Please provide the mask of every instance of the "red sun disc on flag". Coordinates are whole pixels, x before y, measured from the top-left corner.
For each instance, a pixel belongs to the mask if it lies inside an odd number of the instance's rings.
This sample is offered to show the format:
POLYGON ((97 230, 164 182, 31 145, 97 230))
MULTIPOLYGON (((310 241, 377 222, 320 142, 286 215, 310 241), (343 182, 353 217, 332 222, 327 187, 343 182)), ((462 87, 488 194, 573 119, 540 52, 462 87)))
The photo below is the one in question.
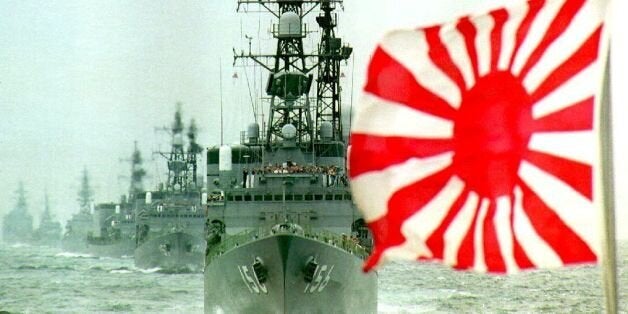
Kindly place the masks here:
POLYGON ((386 36, 373 54, 364 91, 352 130, 349 174, 355 200, 373 232, 375 243, 374 251, 364 267, 370 269, 389 259, 440 259, 456 268, 500 273, 535 267, 551 267, 596 261, 598 236, 592 222, 597 216, 593 193, 593 173, 597 163, 597 131, 594 127, 594 102, 597 85, 590 80, 599 77, 598 54, 605 6, 602 2, 578 0, 533 0, 518 6, 496 10, 488 14, 461 18, 455 22, 422 29, 395 31, 386 36))

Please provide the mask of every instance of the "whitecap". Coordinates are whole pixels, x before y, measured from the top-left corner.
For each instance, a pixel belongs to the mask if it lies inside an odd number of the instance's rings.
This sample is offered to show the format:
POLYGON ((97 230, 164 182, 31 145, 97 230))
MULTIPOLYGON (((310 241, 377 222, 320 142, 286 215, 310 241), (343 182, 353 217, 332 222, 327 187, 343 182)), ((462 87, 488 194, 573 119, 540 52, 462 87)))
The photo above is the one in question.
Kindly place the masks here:
POLYGON ((94 256, 89 254, 83 253, 64 252, 60 252, 60 253, 55 254, 55 257, 63 257, 82 258, 94 258, 94 256))
POLYGON ((144 269, 140 268, 136 269, 140 272, 145 273, 153 273, 158 272, 163 269, 159 268, 161 267, 156 267, 154 268, 144 269))
POLYGON ((13 244, 9 247, 14 248, 31 247, 31 245, 24 243, 17 243, 13 244))
POLYGON ((108 273, 117 274, 127 274, 132 273, 132 271, 127 269, 116 269, 112 270, 108 273))

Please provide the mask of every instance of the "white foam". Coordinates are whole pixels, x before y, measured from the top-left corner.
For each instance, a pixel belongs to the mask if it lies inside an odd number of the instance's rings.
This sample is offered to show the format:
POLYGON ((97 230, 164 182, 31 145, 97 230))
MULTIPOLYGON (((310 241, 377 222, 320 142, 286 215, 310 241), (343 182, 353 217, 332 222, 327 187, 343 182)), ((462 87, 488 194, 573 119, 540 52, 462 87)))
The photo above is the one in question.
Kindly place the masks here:
POLYGON ((81 258, 94 258, 94 256, 89 254, 83 253, 65 252, 60 252, 55 255, 55 257, 62 257, 81 258))

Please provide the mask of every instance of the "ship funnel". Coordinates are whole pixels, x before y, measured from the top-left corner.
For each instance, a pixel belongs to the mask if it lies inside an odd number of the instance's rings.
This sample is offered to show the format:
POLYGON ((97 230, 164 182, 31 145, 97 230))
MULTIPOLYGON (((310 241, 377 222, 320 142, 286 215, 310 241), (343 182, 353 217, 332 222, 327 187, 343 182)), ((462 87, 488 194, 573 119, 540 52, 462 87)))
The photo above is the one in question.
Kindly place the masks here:
POLYGON ((251 123, 250 125, 249 123, 247 130, 248 142, 251 144, 255 144, 258 142, 259 136, 259 132, 260 128, 258 123, 251 123))
POLYGON ((145 203, 147 204, 151 204, 152 202, 152 194, 151 192, 147 192, 145 198, 145 203))
POLYGON ((232 152, 231 147, 227 145, 224 145, 220 147, 219 152, 219 171, 231 171, 232 169, 232 152))
POLYGON ((294 38, 301 37, 301 20, 298 14, 294 12, 284 12, 279 19, 279 30, 277 34, 277 38, 294 38))
POLYGON ((331 140, 333 137, 333 128, 332 123, 328 121, 325 121, 321 123, 320 128, 320 135, 322 140, 327 141, 331 140))

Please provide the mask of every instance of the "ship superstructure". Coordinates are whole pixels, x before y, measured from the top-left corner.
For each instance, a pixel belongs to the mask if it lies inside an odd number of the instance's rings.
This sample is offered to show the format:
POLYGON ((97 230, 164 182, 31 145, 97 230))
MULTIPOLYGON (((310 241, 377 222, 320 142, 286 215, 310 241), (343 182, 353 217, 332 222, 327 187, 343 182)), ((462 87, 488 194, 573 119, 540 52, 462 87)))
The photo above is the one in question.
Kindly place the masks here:
POLYGON ((134 255, 135 245, 136 228, 135 221, 135 206, 137 197, 144 193, 143 177, 147 174, 142 165, 142 158, 136 142, 134 148, 130 161, 131 165, 131 169, 130 184, 128 194, 121 197, 119 203, 108 203, 98 204, 94 209, 94 217, 95 230, 87 235, 87 241, 91 252, 96 255, 102 256, 119 257, 130 256, 134 255))
POLYGON ((89 173, 85 167, 82 174, 80 187, 77 200, 79 204, 79 212, 72 215, 71 219, 67 221, 65 229, 66 229, 62 239, 62 248, 67 251, 80 252, 89 252, 89 248, 87 242, 87 234, 94 229, 93 217, 92 213, 94 205, 94 193, 90 184, 89 173))
POLYGON ((28 243, 32 241, 33 237, 33 220, 32 216, 28 211, 26 196, 26 192, 23 184, 21 181, 18 188, 15 193, 16 195, 16 203, 14 208, 4 217, 2 230, 3 232, 3 240, 7 243, 28 243))
POLYGON ((175 272, 202 271, 203 259, 203 253, 205 249, 204 232, 205 217, 202 210, 201 194, 202 186, 198 183, 197 172, 197 158, 200 153, 200 145, 196 142, 197 130, 195 124, 191 122, 187 133, 188 145, 187 150, 184 141, 184 127, 181 116, 181 109, 178 105, 171 131, 171 151, 166 153, 160 153, 167 159, 168 177, 166 184, 158 190, 140 193, 142 197, 135 200, 136 216, 136 247, 134 256, 136 266, 144 268, 152 268, 156 267, 175 272))
POLYGON ((39 227, 35 230, 34 235, 34 239, 35 243, 52 247, 58 247, 61 245, 62 227, 59 221, 56 220, 54 215, 51 210, 50 205, 48 194, 46 192, 45 199, 44 210, 41 217, 39 227))
POLYGON ((377 309, 377 278, 375 274, 362 274, 361 265, 370 248, 371 238, 352 200, 345 171, 346 146, 342 134, 340 98, 340 63, 350 57, 352 49, 335 36, 337 17, 334 11, 343 1, 238 0, 238 9, 255 5, 270 12, 278 20, 271 30, 276 43, 276 53, 264 55, 243 52, 235 56, 236 61, 249 58, 268 70, 269 76, 265 91, 269 108, 269 117, 263 134, 257 122, 248 126, 246 139, 239 145, 208 148, 207 163, 207 181, 213 184, 207 203, 207 247, 205 265, 205 313, 375 313, 377 309), (321 40, 315 52, 306 54, 303 42, 309 32, 304 21, 311 12, 319 12, 316 21, 321 30, 321 40), (316 102, 310 99, 310 90, 316 81, 316 102))

